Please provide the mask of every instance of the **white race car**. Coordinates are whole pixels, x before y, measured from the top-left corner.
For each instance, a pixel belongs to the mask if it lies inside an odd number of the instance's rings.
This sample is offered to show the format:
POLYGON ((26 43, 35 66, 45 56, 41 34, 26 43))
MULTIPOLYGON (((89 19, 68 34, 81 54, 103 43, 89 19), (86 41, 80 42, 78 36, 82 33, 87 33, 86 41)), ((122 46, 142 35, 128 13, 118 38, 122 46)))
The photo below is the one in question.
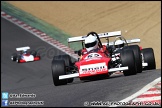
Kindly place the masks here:
POLYGON ((29 52, 27 50, 31 49, 29 48, 31 47, 28 46, 24 47, 16 48, 16 49, 19 53, 18 54, 16 53, 12 54, 11 59, 12 61, 16 61, 18 63, 30 62, 31 61, 36 61, 40 60, 40 58, 39 54, 35 51, 33 50, 29 52))

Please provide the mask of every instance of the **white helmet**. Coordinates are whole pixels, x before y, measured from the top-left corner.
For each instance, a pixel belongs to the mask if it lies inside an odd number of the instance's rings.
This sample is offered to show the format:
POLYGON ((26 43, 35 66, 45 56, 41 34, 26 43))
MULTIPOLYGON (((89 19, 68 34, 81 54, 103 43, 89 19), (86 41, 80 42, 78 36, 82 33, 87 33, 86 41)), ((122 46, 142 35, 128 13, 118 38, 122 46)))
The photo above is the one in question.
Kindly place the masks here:
POLYGON ((115 43, 115 48, 120 48, 124 47, 124 43, 123 40, 117 40, 115 43))
POLYGON ((22 53, 27 54, 27 50, 26 49, 22 51, 24 52, 22 53))
POLYGON ((89 36, 85 38, 85 45, 86 49, 88 52, 92 50, 97 48, 98 46, 98 42, 97 37, 90 34, 89 36))

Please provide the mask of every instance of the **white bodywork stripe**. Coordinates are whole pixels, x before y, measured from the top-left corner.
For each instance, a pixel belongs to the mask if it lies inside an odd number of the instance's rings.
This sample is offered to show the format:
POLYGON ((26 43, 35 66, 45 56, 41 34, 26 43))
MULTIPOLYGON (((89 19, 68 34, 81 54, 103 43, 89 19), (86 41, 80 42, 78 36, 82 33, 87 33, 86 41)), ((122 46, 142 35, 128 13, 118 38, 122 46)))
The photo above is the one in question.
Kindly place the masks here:
POLYGON ((34 56, 32 55, 28 56, 23 56, 23 57, 26 62, 30 61, 34 61, 34 56))
POLYGON ((112 68, 107 71, 111 72, 114 72, 119 71, 128 70, 128 66, 125 67, 116 68, 112 68))
POLYGON ((142 66, 148 66, 148 63, 142 63, 142 66))
POLYGON ((75 73, 73 74, 63 75, 59 76, 59 81, 61 79, 65 79, 70 78, 79 77, 79 73, 75 73))

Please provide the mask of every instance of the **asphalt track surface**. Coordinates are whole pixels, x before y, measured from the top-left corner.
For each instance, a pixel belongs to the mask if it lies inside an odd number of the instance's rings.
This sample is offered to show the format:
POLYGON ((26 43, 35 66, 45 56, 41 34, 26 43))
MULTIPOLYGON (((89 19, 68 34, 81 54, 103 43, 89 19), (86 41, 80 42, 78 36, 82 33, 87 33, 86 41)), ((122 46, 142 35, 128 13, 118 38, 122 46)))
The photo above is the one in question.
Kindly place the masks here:
POLYGON ((83 82, 76 78, 73 83, 67 85, 54 87, 52 78, 51 65, 52 58, 54 55, 65 54, 61 51, 60 51, 49 44, 41 40, 37 37, 30 33, 4 19, 1 16, 1 92, 6 92, 18 94, 21 93, 31 94, 32 93, 36 94, 36 98, 19 98, 21 99, 14 98, 8 100, 15 100, 24 101, 22 100, 30 101, 44 101, 44 106, 49 107, 60 107, 64 106, 65 107, 84 106, 84 102, 86 101, 90 102, 95 101, 104 101, 102 102, 111 101, 119 101, 135 93, 143 87, 157 78, 161 77, 161 69, 155 70, 144 71, 136 75, 128 76, 119 75, 113 76, 108 79, 99 80, 95 81, 83 82), (10 60, 10 58, 12 53, 16 52, 16 47, 22 47, 24 46, 29 46, 34 49, 41 53, 42 59, 39 61, 32 62, 19 64, 10 60))

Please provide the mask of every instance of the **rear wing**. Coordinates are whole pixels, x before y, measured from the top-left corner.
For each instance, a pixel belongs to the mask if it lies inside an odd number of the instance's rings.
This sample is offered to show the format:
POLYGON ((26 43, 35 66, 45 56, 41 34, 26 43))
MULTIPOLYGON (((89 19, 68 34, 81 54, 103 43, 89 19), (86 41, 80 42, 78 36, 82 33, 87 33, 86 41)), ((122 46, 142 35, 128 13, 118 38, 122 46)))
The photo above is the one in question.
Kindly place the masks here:
POLYGON ((28 46, 24 47, 16 48, 17 51, 22 51, 30 49, 30 48, 31 47, 28 46))
MULTIPOLYGON (((109 32, 97 34, 99 35, 99 38, 114 37, 117 36, 121 36, 121 31, 115 31, 113 32, 109 32)), ((85 40, 86 36, 79 36, 70 38, 67 39, 68 43, 72 42, 83 41, 85 40)))
MULTIPOLYGON (((124 43, 130 44, 135 43, 140 43, 140 39, 138 38, 134 39, 128 40, 127 39, 125 43, 125 40, 124 43)), ((109 46, 110 45, 114 45, 114 42, 109 42, 109 46)), ((107 45, 108 43, 102 43, 102 45, 107 45)))

